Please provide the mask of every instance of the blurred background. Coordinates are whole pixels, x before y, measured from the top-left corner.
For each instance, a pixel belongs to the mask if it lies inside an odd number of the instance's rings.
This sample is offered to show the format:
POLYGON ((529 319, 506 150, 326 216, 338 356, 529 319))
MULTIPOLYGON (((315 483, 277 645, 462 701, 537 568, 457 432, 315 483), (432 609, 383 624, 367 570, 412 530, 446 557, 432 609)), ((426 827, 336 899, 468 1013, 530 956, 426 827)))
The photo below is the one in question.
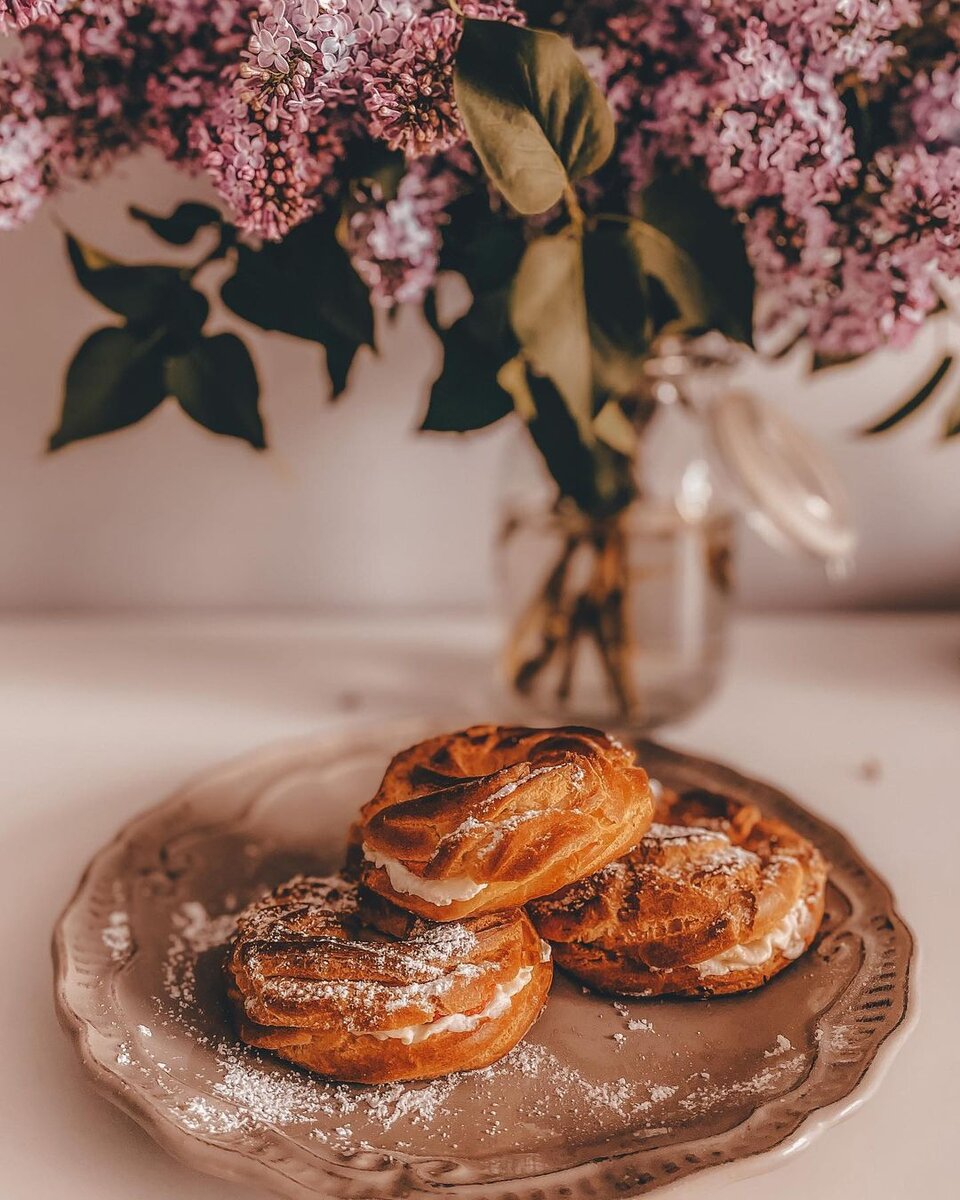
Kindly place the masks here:
MULTIPOLYGON (((5 429, 0 448, 0 601, 5 610, 255 608, 398 609, 450 608, 482 612, 494 602, 490 559, 510 422, 467 437, 417 433, 429 384, 438 370, 440 348, 416 312, 402 312, 395 323, 381 322, 379 358, 361 350, 347 396, 328 404, 319 348, 281 335, 243 328, 259 371, 270 450, 259 454, 235 439, 213 437, 168 403, 138 426, 47 455, 43 447, 58 418, 64 368, 75 347, 105 315, 75 281, 64 251, 63 228, 123 259, 176 261, 176 253, 126 216, 128 203, 168 212, 183 198, 210 199, 210 193, 158 160, 144 155, 117 166, 108 180, 61 195, 30 224, 0 241, 0 328, 5 429)), ((775 554, 748 531, 741 538, 738 580, 740 604, 753 609, 950 608, 960 606, 960 445, 939 441, 936 413, 921 414, 880 438, 860 438, 856 430, 886 412, 927 374, 943 348, 943 324, 930 322, 907 353, 879 353, 867 362, 805 378, 803 350, 752 377, 753 386, 826 442, 849 490, 861 541, 856 572, 841 583, 830 583, 816 564, 775 554)), ((239 322, 215 308, 212 329, 239 328, 239 322)))

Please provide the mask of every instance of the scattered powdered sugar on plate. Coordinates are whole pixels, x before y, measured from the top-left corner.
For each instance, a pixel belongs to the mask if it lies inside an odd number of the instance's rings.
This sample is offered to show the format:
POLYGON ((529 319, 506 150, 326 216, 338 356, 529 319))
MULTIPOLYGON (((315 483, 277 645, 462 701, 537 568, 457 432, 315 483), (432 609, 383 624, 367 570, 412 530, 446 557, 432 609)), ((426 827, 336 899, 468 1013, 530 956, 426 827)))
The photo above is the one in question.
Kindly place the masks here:
POLYGON ((627 1022, 627 1028, 631 1031, 638 1032, 655 1032, 652 1022, 646 1019, 629 1019, 627 1022))
POLYGON ((109 916, 108 923, 102 931, 101 936, 103 943, 110 952, 111 958, 115 961, 121 960, 130 954, 132 947, 132 934, 129 922, 129 915, 124 911, 114 911, 109 916))
POLYGON ((771 1048, 763 1052, 764 1058, 778 1057, 793 1048, 791 1041, 784 1034, 778 1034, 775 1045, 771 1048))
POLYGON ((852 1037, 853 1029, 849 1024, 836 1024, 829 1032, 829 1050, 842 1054, 850 1050, 856 1040, 852 1037))
POLYGON ((533 1095, 525 1099, 520 1115, 530 1121, 550 1122, 558 1096, 580 1112, 586 1125, 600 1126, 606 1116, 626 1120, 649 1107, 647 1086, 624 1078, 595 1084, 574 1068, 563 1065, 546 1047, 524 1042, 496 1064, 472 1073, 455 1073, 425 1084, 398 1083, 366 1086, 327 1082, 247 1049, 237 1042, 203 1034, 199 1029, 200 1003, 197 993, 197 960, 201 955, 228 942, 236 927, 236 914, 211 915, 200 902, 186 902, 172 914, 172 930, 162 968, 164 989, 178 1025, 214 1053, 220 1077, 212 1086, 213 1096, 199 1098, 180 1111, 181 1120, 192 1130, 217 1135, 257 1126, 312 1126, 310 1138, 345 1150, 370 1148, 369 1139, 402 1123, 405 1130, 455 1129, 460 1108, 455 1095, 462 1086, 483 1094, 485 1128, 477 1132, 480 1137, 502 1134, 514 1118, 518 1097, 514 1086, 521 1080, 537 1079, 533 1095))
MULTIPOLYGON (((457 1148, 468 1127, 471 1143, 509 1150, 520 1127, 528 1142, 547 1144, 556 1138, 557 1112, 568 1113, 585 1138, 626 1136, 650 1139, 665 1135, 691 1118, 748 1097, 772 1093, 804 1057, 785 1058, 791 1043, 781 1036, 768 1056, 777 1059, 749 1079, 723 1087, 711 1083, 708 1072, 691 1074, 680 1088, 655 1067, 643 1068, 651 1042, 643 1050, 622 1031, 610 1034, 625 1065, 624 1075, 598 1080, 589 1076, 595 1064, 587 1054, 578 1066, 534 1040, 523 1042, 493 1066, 469 1073, 455 1073, 427 1083, 394 1083, 366 1086, 326 1081, 243 1046, 224 1030, 216 999, 223 951, 237 928, 236 901, 231 898, 231 911, 219 913, 196 900, 183 903, 171 913, 168 943, 160 967, 163 994, 157 996, 156 1022, 138 1027, 144 1042, 119 1046, 117 1065, 144 1072, 173 1099, 178 1090, 170 1068, 149 1056, 165 1038, 187 1036, 208 1057, 203 1094, 189 1096, 176 1103, 176 1116, 183 1127, 204 1137, 228 1139, 268 1128, 283 1128, 325 1153, 352 1156, 365 1151, 391 1155, 433 1155, 457 1148)), ((653 1021, 636 1015, 640 1006, 616 1001, 612 1006, 627 1032, 654 1034, 653 1021)), ((450 950, 443 933, 436 946, 417 947, 430 960, 430 951, 450 950)), ((609 1011, 609 1002, 600 1002, 597 1012, 609 1011)))
POLYGON ((765 1067, 746 1079, 732 1082, 725 1085, 707 1085, 695 1089, 679 1101, 680 1107, 690 1114, 695 1115, 703 1114, 731 1101, 746 1100, 773 1090, 782 1084, 782 1076, 801 1070, 806 1060, 804 1054, 798 1054, 793 1057, 765 1067))
POLYGON ((198 901, 189 901, 182 904, 174 917, 174 926, 179 929, 181 938, 195 955, 223 944, 231 937, 235 929, 237 917, 235 913, 227 912, 215 917, 211 917, 203 904, 198 901))
POLYGON ((172 915, 172 930, 162 968, 163 983, 168 998, 181 1008, 192 1005, 196 998, 195 968, 198 955, 225 944, 236 929, 237 913, 227 912, 213 918, 200 901, 186 901, 172 915))
MULTIPOLYGON (((599 1083, 588 1080, 578 1069, 562 1064, 551 1051, 535 1043, 522 1043, 493 1066, 469 1073, 456 1073, 422 1084, 399 1083, 365 1086, 327 1082, 261 1058, 236 1044, 221 1042, 215 1052, 223 1077, 212 1088, 217 1098, 235 1107, 241 1127, 258 1124, 276 1126, 313 1125, 310 1136, 318 1141, 345 1140, 344 1128, 353 1131, 362 1123, 367 1139, 403 1123, 405 1128, 425 1130, 438 1126, 455 1128, 460 1111, 455 1095, 463 1084, 480 1092, 485 1102, 484 1128, 476 1132, 480 1139, 503 1132, 506 1118, 549 1122, 558 1099, 574 1108, 587 1126, 612 1115, 624 1121, 639 1116, 675 1093, 675 1088, 622 1078, 599 1083), (541 1083, 530 1096, 519 1097, 510 1084, 531 1076, 541 1083), (319 1123, 327 1117, 331 1128, 319 1123)), ((208 1132, 224 1131, 223 1112, 212 1107, 208 1132)), ((202 1124, 205 1111, 198 1107, 190 1116, 202 1124)), ((367 1142, 355 1148, 370 1148, 367 1142)))
POLYGON ((187 1128, 197 1133, 224 1134, 238 1132, 247 1126, 243 1115, 223 1109, 202 1096, 193 1097, 180 1112, 180 1119, 187 1128))
MULTIPOLYGON (((464 1077, 456 1074, 425 1084, 396 1083, 373 1086, 352 1085, 326 1081, 264 1059, 235 1043, 222 1042, 216 1048, 216 1059, 223 1076, 214 1086, 214 1092, 222 1100, 235 1106, 244 1124, 278 1126, 310 1125, 325 1117, 339 1122, 334 1130, 342 1140, 346 1127, 342 1118, 361 1117, 381 1130, 388 1130, 402 1118, 419 1127, 429 1125, 444 1109, 445 1103, 464 1077)), ((313 1128, 311 1136, 322 1141, 328 1137, 330 1129, 313 1128)))
POLYGON ((612 1008, 623 1018, 627 1029, 632 1032, 647 1032, 651 1033, 656 1032, 651 1021, 645 1018, 633 1018, 631 1009, 627 1004, 620 1002, 613 1002, 612 1008))

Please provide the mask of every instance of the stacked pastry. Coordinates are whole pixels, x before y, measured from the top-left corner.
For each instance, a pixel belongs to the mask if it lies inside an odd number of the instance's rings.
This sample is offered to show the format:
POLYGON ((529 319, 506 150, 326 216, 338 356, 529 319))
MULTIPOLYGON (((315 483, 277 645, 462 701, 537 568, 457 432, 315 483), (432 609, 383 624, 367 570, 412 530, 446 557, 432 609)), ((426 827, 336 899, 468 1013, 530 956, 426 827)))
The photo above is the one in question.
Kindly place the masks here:
POLYGON ((294 879, 242 913, 226 968, 228 995, 241 1039, 333 1079, 366 1082, 427 1078, 488 1065, 520 1042, 547 1002, 553 959, 592 988, 623 995, 708 994, 756 988, 809 947, 822 917, 826 869, 816 849, 787 826, 762 817, 758 810, 703 793, 654 793, 646 773, 620 744, 594 729, 478 726, 421 743, 394 757, 376 794, 361 810, 343 872, 337 877, 294 879))

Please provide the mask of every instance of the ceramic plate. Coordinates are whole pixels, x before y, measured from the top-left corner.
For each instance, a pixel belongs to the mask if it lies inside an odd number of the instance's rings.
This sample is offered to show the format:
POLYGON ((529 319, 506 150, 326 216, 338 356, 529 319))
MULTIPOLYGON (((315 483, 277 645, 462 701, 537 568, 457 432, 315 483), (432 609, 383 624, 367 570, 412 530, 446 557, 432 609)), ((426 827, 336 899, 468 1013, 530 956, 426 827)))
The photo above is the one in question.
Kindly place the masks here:
POLYGON ((862 1097, 865 1074, 908 1027, 912 941, 885 885, 845 838, 779 791, 715 764, 646 743, 640 758, 651 774, 675 788, 703 787, 757 803, 816 841, 832 865, 827 920, 813 950, 756 994, 705 1001, 652 1000, 620 1003, 588 993, 558 972, 547 1010, 519 1048, 493 1067, 428 1084, 369 1087, 326 1083, 238 1045, 223 1012, 219 970, 237 909, 297 871, 329 871, 339 864, 351 815, 373 792, 391 753, 424 733, 394 726, 268 749, 215 770, 128 825, 91 863, 55 934, 57 1001, 62 1020, 99 1088, 177 1156, 205 1172, 253 1182, 286 1197, 374 1198, 451 1196, 489 1200, 637 1196, 715 1164, 771 1165, 862 1097))

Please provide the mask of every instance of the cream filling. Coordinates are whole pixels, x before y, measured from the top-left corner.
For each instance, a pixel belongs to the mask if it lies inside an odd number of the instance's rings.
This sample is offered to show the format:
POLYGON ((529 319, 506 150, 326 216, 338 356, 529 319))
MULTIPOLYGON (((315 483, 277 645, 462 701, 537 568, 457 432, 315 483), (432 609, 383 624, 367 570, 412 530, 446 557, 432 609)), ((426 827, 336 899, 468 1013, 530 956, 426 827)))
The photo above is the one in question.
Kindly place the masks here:
POLYGON ((765 965, 778 952, 791 960, 798 958, 804 952, 810 917, 810 912, 805 900, 801 898, 777 925, 764 935, 749 942, 733 946, 714 957, 695 964, 700 976, 722 976, 741 969, 765 965))
POLYGON ((505 984, 497 984, 492 998, 484 1008, 473 1014, 456 1013, 443 1016, 432 1021, 369 1034, 378 1040, 397 1039, 408 1045, 419 1043, 437 1034, 448 1032, 462 1033, 471 1031, 483 1022, 501 1017, 509 1010, 513 997, 529 984, 533 975, 533 967, 523 967, 514 978, 505 984))
POLYGON ((417 896, 439 907, 444 907, 455 901, 469 900, 487 888, 488 884, 484 882, 479 883, 467 876, 457 876, 441 880, 427 880, 408 870, 401 862, 370 847, 365 842, 362 847, 364 857, 378 867, 384 869, 394 890, 399 893, 417 896))

